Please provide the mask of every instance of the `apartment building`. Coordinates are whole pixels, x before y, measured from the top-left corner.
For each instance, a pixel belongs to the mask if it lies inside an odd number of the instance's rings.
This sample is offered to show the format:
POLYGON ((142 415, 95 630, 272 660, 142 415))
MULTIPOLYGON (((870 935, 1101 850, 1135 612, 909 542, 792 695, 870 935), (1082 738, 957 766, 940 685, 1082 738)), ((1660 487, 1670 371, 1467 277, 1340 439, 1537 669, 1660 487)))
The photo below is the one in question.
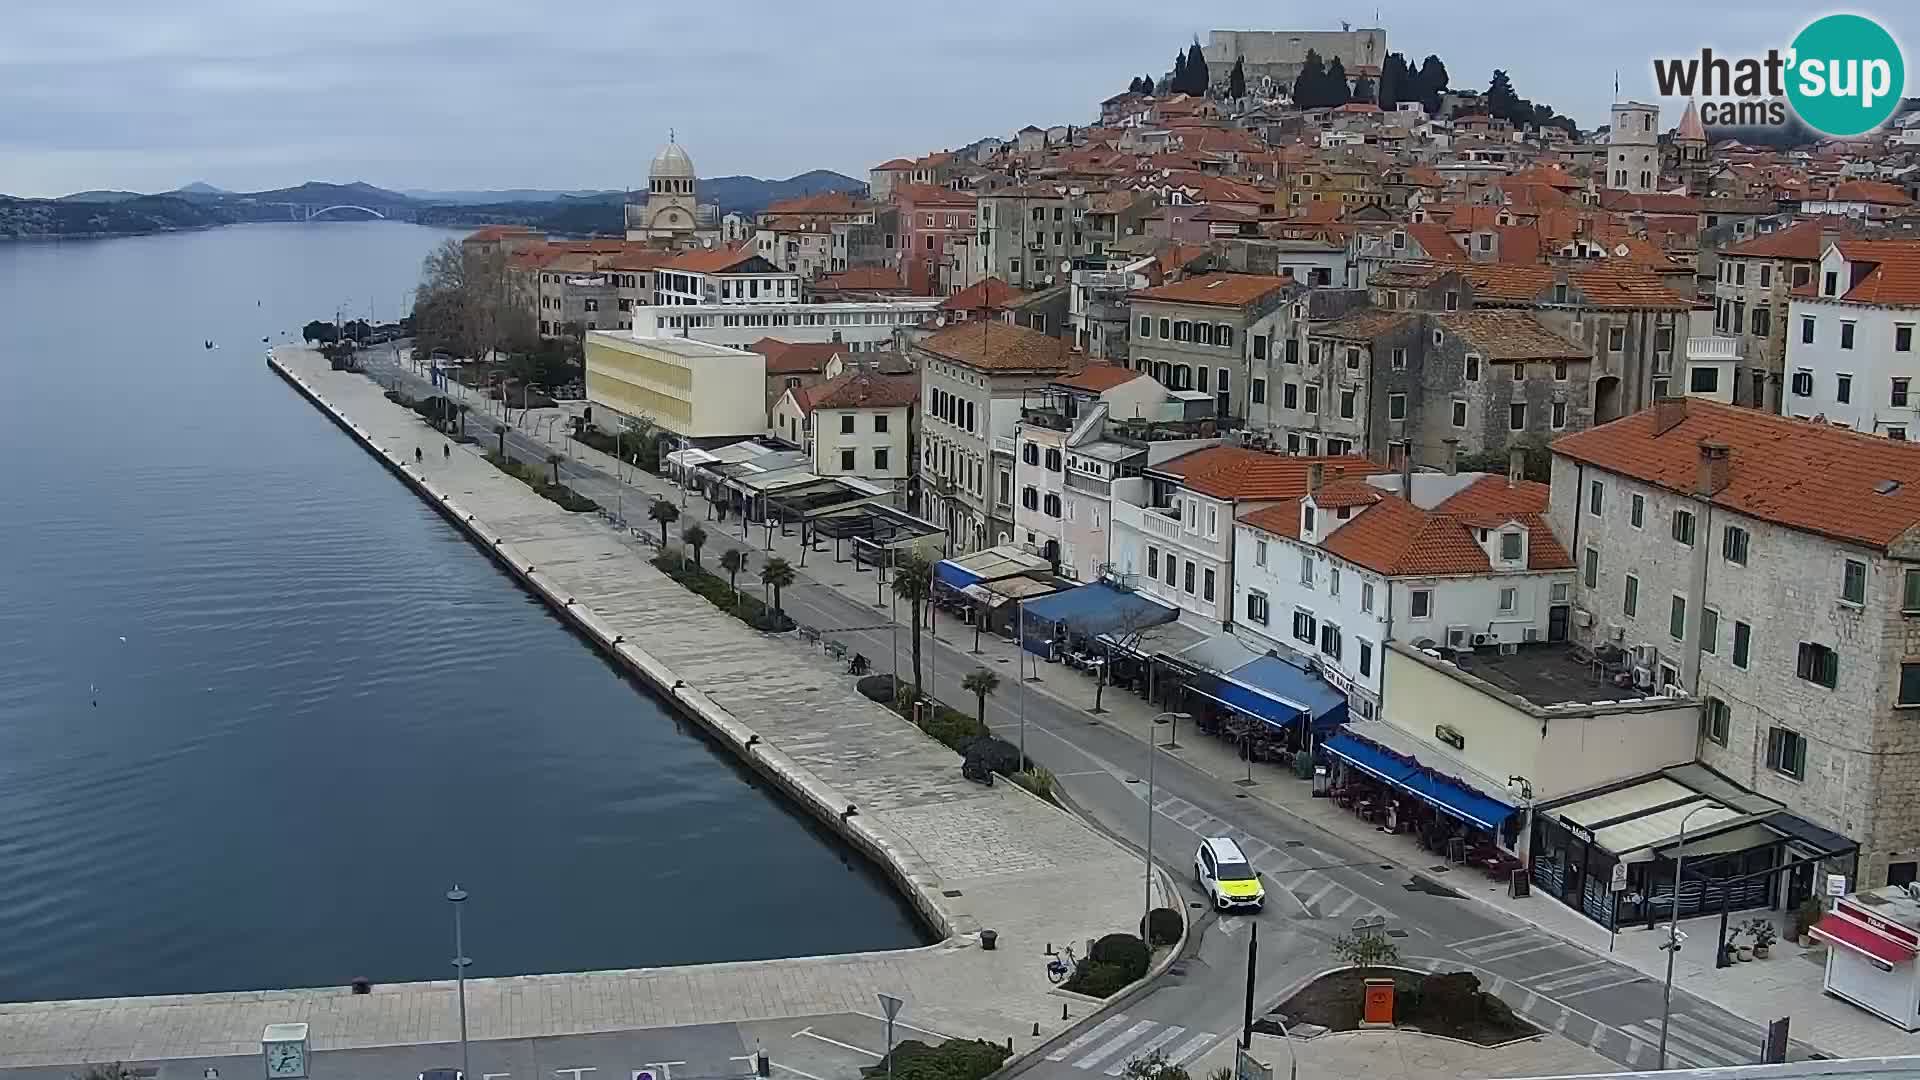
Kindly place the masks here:
POLYGON ((1270 338, 1284 317, 1288 300, 1305 289, 1289 277, 1249 274, 1207 274, 1133 292, 1129 295, 1132 327, 1128 348, 1129 361, 1136 370, 1147 372, 1171 390, 1207 393, 1215 399, 1214 415, 1223 418, 1247 416, 1253 338, 1270 338))
POLYGON ((797 303, 801 298, 801 277, 748 248, 715 248, 688 252, 659 265, 654 274, 654 304, 665 306, 711 304, 737 305, 780 302, 797 303))
POLYGON ((1816 417, 1866 433, 1902 440, 1920 436, 1920 353, 1916 353, 1916 328, 1920 326, 1920 240, 1841 240, 1827 245, 1806 286, 1794 292, 1790 303, 1785 361, 1787 385, 1780 412, 1800 418, 1816 417))
POLYGON ((1310 468, 1306 495, 1243 515, 1237 522, 1234 549, 1234 632, 1259 650, 1290 649, 1317 660, 1327 680, 1347 694, 1353 715, 1373 720, 1382 709, 1383 647, 1391 639, 1465 650, 1568 639, 1573 562, 1544 519, 1549 502, 1547 485, 1497 475, 1432 473, 1327 477, 1325 468, 1310 468))
POLYGON ((1024 396, 1069 373, 1069 352, 1065 342, 1030 329, 992 320, 979 320, 946 327, 909 346, 920 375, 922 514, 942 525, 955 552, 964 553, 1011 542, 1015 531, 1013 449, 1024 396))
POLYGON ((977 234, 970 253, 974 267, 966 282, 948 282, 951 288, 994 276, 1021 290, 1033 290, 1068 279, 1062 264, 1069 263, 1081 243, 1068 212, 1073 198, 1065 185, 1023 184, 980 194, 977 201, 977 234))
POLYGON ((853 476, 896 488, 903 487, 911 471, 910 446, 919 379, 911 375, 889 375, 861 368, 815 386, 786 388, 774 411, 774 435, 808 451, 811 471, 822 476, 853 476))
POLYGON ((908 184, 895 187, 893 194, 899 213, 899 241, 897 264, 910 294, 928 296, 940 294, 940 268, 947 258, 947 245, 952 239, 971 236, 976 226, 976 198, 973 194, 933 185, 908 184))
POLYGON ((1810 285, 1824 249, 1843 236, 1839 218, 1814 218, 1759 235, 1721 251, 1713 264, 1714 335, 1734 339, 1739 360, 1733 378, 1734 402, 1775 412, 1787 411, 1783 404, 1783 386, 1789 327, 1788 308, 1793 291, 1810 285))
POLYGON ((1859 885, 1913 881, 1920 850, 1920 724, 1920 552, 1912 541, 1920 516, 1920 446, 1698 399, 1668 399, 1630 417, 1555 441, 1549 524, 1570 546, 1577 566, 1575 636, 1595 653, 1624 650, 1638 685, 1684 693, 1700 704, 1699 761, 1746 788, 1860 845, 1859 885))
POLYGON ((1182 618, 1205 628, 1228 628, 1234 617, 1234 558, 1235 524, 1242 515, 1303 497, 1308 489, 1310 465, 1318 464, 1356 476, 1369 474, 1376 466, 1361 457, 1312 458, 1291 457, 1234 446, 1213 446, 1148 466, 1144 504, 1116 501, 1111 505, 1112 565, 1121 574, 1137 575, 1140 590, 1180 610, 1182 618))

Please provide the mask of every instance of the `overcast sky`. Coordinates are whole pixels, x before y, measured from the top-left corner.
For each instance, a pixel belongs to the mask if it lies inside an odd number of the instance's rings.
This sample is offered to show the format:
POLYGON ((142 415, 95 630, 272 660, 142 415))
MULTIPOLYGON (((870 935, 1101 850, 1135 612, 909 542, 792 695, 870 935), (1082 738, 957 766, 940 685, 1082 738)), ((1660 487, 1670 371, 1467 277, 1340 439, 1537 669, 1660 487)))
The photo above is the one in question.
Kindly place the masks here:
MULTIPOLYGON (((1177 47, 1213 28, 1332 29, 1373 24, 1376 4, 1287 5, 1265 0, 987 0, 934 4, 861 0, 723 0, 717 3, 543 3, 524 0, 10 0, 0 43, 0 192, 46 196, 93 188, 164 190, 195 180, 248 191, 318 179, 402 188, 612 188, 643 184, 647 163, 672 126, 704 177, 745 173, 778 178, 821 167, 864 178, 867 166, 1037 124, 1084 123, 1135 74, 1165 72, 1177 47)), ((1384 2, 1376 7, 1391 51, 1443 57, 1456 87, 1484 88, 1494 67, 1507 68, 1520 95, 1552 104, 1589 129, 1604 123, 1617 68, 1623 95, 1651 97, 1651 57, 1696 54, 1703 44, 1740 55, 1786 44, 1812 8, 1779 0, 1610 0, 1596 4, 1384 2)), ((1910 68, 1917 61, 1911 4, 1881 1, 1855 10, 1878 18, 1905 44, 1910 68)))

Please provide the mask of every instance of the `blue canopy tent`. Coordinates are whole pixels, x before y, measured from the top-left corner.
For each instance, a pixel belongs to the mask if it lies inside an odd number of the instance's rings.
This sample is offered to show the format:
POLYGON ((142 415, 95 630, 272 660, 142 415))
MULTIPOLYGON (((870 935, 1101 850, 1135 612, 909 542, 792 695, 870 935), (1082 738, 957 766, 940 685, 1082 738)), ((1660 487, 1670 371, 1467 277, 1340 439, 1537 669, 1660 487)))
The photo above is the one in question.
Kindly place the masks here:
POLYGON ((1177 611, 1140 594, 1102 581, 1084 585, 1023 603, 1022 646, 1029 652, 1045 657, 1050 656, 1052 643, 1068 634, 1081 636, 1089 640, 1113 631, 1172 622, 1177 618, 1177 611))
POLYGON ((1267 656, 1253 660, 1230 671, 1210 689, 1202 688, 1198 691, 1229 707, 1283 727, 1305 717, 1315 731, 1329 729, 1347 721, 1347 696, 1316 675, 1279 657, 1267 656))
POLYGON ((1495 833, 1515 811, 1514 807, 1423 766, 1418 759, 1402 756, 1344 730, 1331 736, 1321 746, 1327 753, 1397 789, 1424 801, 1444 813, 1495 833))
POLYGON ((950 560, 942 559, 934 564, 933 571, 934 580, 948 586, 957 592, 969 586, 981 583, 983 578, 950 560))

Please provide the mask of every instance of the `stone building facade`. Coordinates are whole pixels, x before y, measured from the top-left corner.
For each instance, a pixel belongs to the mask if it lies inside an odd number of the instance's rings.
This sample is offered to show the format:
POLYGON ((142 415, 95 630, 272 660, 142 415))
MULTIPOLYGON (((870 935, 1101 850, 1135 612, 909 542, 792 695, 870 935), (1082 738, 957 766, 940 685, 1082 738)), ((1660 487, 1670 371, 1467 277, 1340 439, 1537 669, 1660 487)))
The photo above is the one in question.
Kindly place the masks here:
POLYGON ((1920 726, 1920 542, 1920 484, 1920 447, 1698 399, 1672 399, 1611 425, 1556 442, 1549 522, 1570 545, 1576 566, 1575 635, 1592 649, 1625 648, 1656 688, 1670 685, 1701 703, 1698 760, 1746 788, 1783 804, 1792 812, 1860 844, 1859 888, 1912 880, 1920 857, 1920 726))

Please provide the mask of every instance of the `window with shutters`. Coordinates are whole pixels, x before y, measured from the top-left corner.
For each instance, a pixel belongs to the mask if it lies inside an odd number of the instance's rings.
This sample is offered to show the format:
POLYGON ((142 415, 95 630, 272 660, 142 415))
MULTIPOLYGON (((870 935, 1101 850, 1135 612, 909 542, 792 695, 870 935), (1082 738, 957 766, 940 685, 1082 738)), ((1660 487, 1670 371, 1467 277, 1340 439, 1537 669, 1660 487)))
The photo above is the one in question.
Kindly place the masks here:
POLYGON ((1786 728, 1775 727, 1769 730, 1767 745, 1767 766, 1774 771, 1797 780, 1803 780, 1805 775, 1806 739, 1798 733, 1786 728))
POLYGON ((1837 653, 1827 646, 1809 642, 1801 642, 1798 647, 1796 661, 1796 676, 1802 679, 1830 689, 1837 685, 1838 660, 1837 653))

